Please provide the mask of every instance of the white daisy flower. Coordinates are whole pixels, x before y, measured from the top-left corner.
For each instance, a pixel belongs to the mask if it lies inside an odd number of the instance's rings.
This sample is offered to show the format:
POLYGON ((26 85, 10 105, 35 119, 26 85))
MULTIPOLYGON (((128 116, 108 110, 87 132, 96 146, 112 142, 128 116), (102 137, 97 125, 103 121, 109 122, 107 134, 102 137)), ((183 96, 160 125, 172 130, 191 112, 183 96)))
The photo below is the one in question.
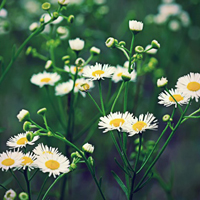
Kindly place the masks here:
POLYGON ((55 87, 55 93, 56 91, 55 95, 58 96, 63 96, 69 93, 73 88, 73 80, 69 80, 68 82, 64 82, 59 84, 55 87))
POLYGON ((92 153, 94 152, 94 146, 88 143, 87 143, 83 145, 82 148, 85 152, 92 153))
POLYGON ((140 113, 139 118, 135 117, 130 120, 128 124, 127 122, 123 128, 123 130, 129 133, 129 136, 133 136, 134 135, 142 132, 146 130, 147 129, 155 130, 158 126, 157 124, 157 120, 153 114, 149 113, 145 114, 147 115, 141 114, 140 113))
POLYGON ((34 145, 34 142, 38 140, 39 138, 39 136, 35 136, 31 142, 28 141, 26 137, 26 133, 19 133, 19 134, 15 136, 10 138, 6 143, 6 145, 10 147, 11 148, 19 148, 24 147, 28 144, 29 145, 34 145))
POLYGON ((175 3, 170 3, 172 4, 161 4, 158 8, 160 14, 167 16, 178 15, 181 11, 182 10, 180 5, 179 5, 175 3))
POLYGON ((130 77, 130 81, 135 81, 136 79, 136 73, 134 69, 131 73, 131 74, 128 73, 128 69, 120 66, 118 64, 117 67, 116 66, 115 71, 112 77, 112 80, 116 83, 123 80, 121 76, 124 75, 129 75, 130 77))
POLYGON ((83 49, 84 48, 84 44, 85 44, 84 40, 79 39, 81 38, 77 38, 75 39, 69 40, 69 44, 71 49, 77 51, 79 51, 83 49))
POLYGON ((73 74, 75 74, 77 69, 78 69, 78 75, 81 76, 83 72, 83 68, 81 67, 82 68, 74 66, 70 66, 70 67, 66 65, 65 67, 64 65, 64 70, 73 74))
POLYGON ((110 113, 109 115, 102 117, 100 117, 100 120, 98 124, 99 125, 99 129, 106 129, 102 132, 104 133, 112 130, 118 130, 120 132, 123 127, 128 121, 132 119, 132 114, 131 114, 128 112, 123 113, 117 112, 113 113, 110 113))
POLYGON ((187 95, 193 99, 194 97, 197 103, 198 101, 199 96, 200 98, 200 73, 192 73, 192 72, 189 74, 179 78, 176 85, 177 89, 187 95))
POLYGON ((47 147, 49 146, 42 144, 44 143, 40 143, 39 145, 38 143, 38 147, 37 145, 33 150, 34 153, 38 156, 46 154, 51 154, 51 155, 55 154, 59 154, 58 149, 59 148, 47 147))
POLYGON ((173 96, 180 105, 187 104, 188 104, 189 100, 189 96, 184 95, 183 92, 179 91, 176 88, 175 90, 172 89, 168 91, 172 94, 171 95, 166 91, 163 92, 159 94, 158 99, 161 100, 157 103, 162 104, 167 107, 172 105, 176 105, 174 106, 177 107, 177 103, 175 101, 172 97, 173 96))
POLYGON ((68 159, 64 156, 60 154, 50 154, 46 153, 46 154, 38 156, 36 161, 35 162, 38 166, 42 172, 47 173, 49 173, 49 176, 53 175, 55 179, 56 175, 60 175, 60 173, 65 173, 69 172, 70 163, 68 159))
POLYGON ((19 164, 20 166, 21 160, 22 162, 23 153, 18 151, 13 151, 15 152, 9 151, 5 151, 7 152, 2 152, 4 153, 0 154, 0 169, 1 167, 3 172, 5 170, 6 172, 9 168, 10 169, 17 167, 19 164))
POLYGON ((143 23, 135 20, 129 20, 129 29, 133 31, 142 31, 143 27, 143 23))
POLYGON ((56 82, 60 80, 60 78, 61 78, 59 74, 55 73, 50 73, 45 71, 42 73, 35 74, 31 77, 31 81, 30 79, 31 83, 32 83, 39 86, 39 87, 43 87, 45 85, 49 85, 53 86, 56 82))
POLYGON ((4 196, 3 200, 14 200, 15 199, 17 195, 15 191, 11 189, 10 189, 7 191, 6 192, 4 196))
POLYGON ((26 167, 27 167, 29 171, 30 171, 35 168, 37 168, 37 166, 34 161, 36 160, 36 155, 31 152, 27 152, 29 153, 24 154, 22 158, 22 160, 19 166, 16 167, 18 170, 22 168, 24 171, 26 167))
POLYGON ((111 78, 111 75, 114 73, 115 69, 114 67, 109 67, 108 64, 104 64, 102 67, 102 64, 98 63, 96 63, 95 66, 89 66, 85 67, 83 72, 83 76, 92 80, 96 80, 103 79, 104 81, 104 78, 111 78))

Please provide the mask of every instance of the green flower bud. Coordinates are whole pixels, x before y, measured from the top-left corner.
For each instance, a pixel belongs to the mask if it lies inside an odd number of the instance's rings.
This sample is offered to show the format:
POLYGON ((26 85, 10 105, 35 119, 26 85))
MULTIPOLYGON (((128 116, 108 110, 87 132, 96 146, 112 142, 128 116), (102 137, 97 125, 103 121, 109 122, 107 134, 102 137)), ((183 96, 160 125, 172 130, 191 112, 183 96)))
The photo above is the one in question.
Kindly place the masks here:
POLYGON ((67 65, 71 62, 68 60, 67 60, 63 63, 66 65, 67 65))
POLYGON ((155 141, 153 140, 148 140, 146 143, 147 146, 154 146, 155 145, 155 141))
POLYGON ((144 48, 141 46, 136 46, 135 48, 135 52, 138 53, 143 53, 144 52, 144 48))
POLYGON ((57 12, 53 12, 53 19, 57 19, 59 17, 59 13, 57 12))
POLYGON ((154 57, 151 57, 149 61, 150 62, 156 66, 158 64, 158 60, 154 57))
POLYGON ((23 130, 26 131, 27 131, 31 130, 31 124, 32 126, 31 122, 27 121, 25 121, 23 125, 23 130))
POLYGON ((109 37, 106 41, 105 43, 107 47, 111 48, 115 47, 115 39, 113 37, 109 37))
POLYGON ((160 44, 155 40, 154 39, 151 43, 151 46, 154 48, 159 49, 160 48, 160 44))
POLYGON ((43 109, 39 109, 37 112, 38 115, 40 115, 44 116, 47 110, 46 108, 41 108, 43 109))
POLYGON ((84 65, 85 61, 85 60, 81 58, 77 58, 75 62, 76 66, 80 67, 84 65))
POLYGON ((23 192, 21 192, 18 196, 20 200, 29 200, 29 197, 27 193, 23 192))
POLYGON ((91 54, 95 56, 96 55, 100 54, 100 52, 101 50, 95 47, 91 47, 90 52, 91 54))
POLYGON ((72 152, 74 153, 71 153, 71 158, 76 158, 77 156, 76 152, 72 152))
POLYGON ((127 72, 128 73, 124 73, 121 75, 121 79, 122 78, 124 82, 127 82, 131 80, 131 75, 127 72))
POLYGON ((89 158, 88 156, 88 161, 93 167, 94 161, 94 160, 91 156, 89 158))
POLYGON ((131 161, 132 160, 136 158, 137 154, 134 152, 132 152, 130 156, 131 161))
POLYGON ((67 19, 68 23, 71 23, 71 25, 74 21, 74 15, 70 15, 69 17, 68 15, 68 21, 67 19))
MULTIPOLYGON (((138 152, 139 150, 139 145, 135 147, 135 151, 138 152)), ((143 146, 141 145, 140 151, 144 150, 143 149, 143 146)))
POLYGON ((46 2, 42 4, 42 9, 46 11, 48 11, 50 9, 51 5, 50 3, 46 2))
POLYGON ((74 171, 77 167, 78 166, 74 163, 71 163, 70 168, 69 166, 70 171, 74 171))
POLYGON ((124 47, 126 45, 125 41, 121 41, 120 40, 119 45, 124 47))
POLYGON ((170 116, 171 115, 167 114, 163 116, 162 119, 165 123, 166 122, 170 120, 170 116))
MULTIPOLYGON (((134 140, 134 144, 139 144, 139 140, 141 139, 137 138, 134 140)), ((143 137, 141 142, 145 141, 144 140, 143 137)))
POLYGON ((63 61, 66 60, 70 59, 70 56, 68 55, 64 56, 62 58, 63 61))
POLYGON ((32 47, 30 45, 27 49, 25 54, 28 55, 32 53, 32 47))
POLYGON ((33 140, 34 136, 33 132, 30 131, 26 133, 26 139, 30 142, 33 140))
POLYGON ((42 25, 44 22, 44 18, 42 17, 41 16, 40 20, 39 20, 42 25))
POLYGON ((51 131, 50 130, 47 134, 47 136, 51 137, 53 135, 51 131))

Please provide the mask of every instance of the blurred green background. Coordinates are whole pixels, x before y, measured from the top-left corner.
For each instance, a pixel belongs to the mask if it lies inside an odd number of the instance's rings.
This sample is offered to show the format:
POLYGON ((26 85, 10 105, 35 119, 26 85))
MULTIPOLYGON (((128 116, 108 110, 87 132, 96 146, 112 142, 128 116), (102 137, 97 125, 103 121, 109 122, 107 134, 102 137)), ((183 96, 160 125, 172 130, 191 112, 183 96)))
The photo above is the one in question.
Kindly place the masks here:
MULTIPOLYGON (((176 15, 172 16, 163 24, 156 24, 152 20, 158 13, 158 8, 162 1, 158 0, 85 0, 81 1, 75 0, 63 13, 67 15, 72 14, 76 17, 73 24, 68 24, 64 19, 59 25, 66 26, 69 30, 68 38, 62 41, 55 51, 57 66, 64 67, 61 57, 69 53, 72 57, 71 64, 74 58, 68 44, 68 39, 79 37, 84 40, 86 45, 80 56, 87 60, 89 56, 89 48, 95 46, 101 49, 101 54, 90 63, 98 62, 113 65, 122 65, 126 60, 122 52, 116 49, 110 49, 106 47, 105 42, 108 37, 113 37, 125 41, 129 49, 131 36, 128 26, 128 21, 134 19, 144 22, 144 30, 136 36, 135 45, 147 46, 154 38, 162 45, 155 57, 159 63, 155 70, 142 77, 142 86, 139 92, 137 105, 132 94, 135 89, 135 83, 131 83, 129 89, 129 95, 128 110, 137 116, 141 113, 152 112, 159 120, 159 128, 157 132, 147 131, 143 134, 145 141, 149 139, 157 139, 164 125, 161 119, 163 115, 172 111, 172 107, 166 108, 158 104, 157 97, 161 90, 156 87, 156 79, 166 75, 169 81, 169 88, 174 88, 178 78, 191 72, 200 72, 199 64, 200 60, 199 52, 200 48, 200 27, 199 16, 200 0, 177 0, 176 3, 189 15, 189 23, 184 26, 176 15), (175 28, 170 28, 170 22, 175 21, 175 28)), ((24 54, 28 45, 35 48, 42 54, 49 57, 49 53, 46 47, 46 32, 33 38, 22 52, 0 85, 0 104, 1 108, 0 127, 0 152, 7 151, 6 142, 10 137, 23 131, 22 124, 18 122, 16 116, 21 109, 27 109, 35 121, 42 123, 41 119, 36 113, 38 109, 44 107, 48 109, 47 116, 49 125, 55 130, 62 131, 49 99, 44 88, 40 88, 30 83, 31 76, 44 70, 45 61, 24 54)), ((179 129, 156 165, 157 170, 167 182, 173 170, 174 176, 173 195, 175 200, 200 200, 200 135, 199 120, 187 120, 179 129)), ((4 7, 8 12, 6 17, 0 17, 0 54, 3 58, 5 65, 11 60, 13 44, 18 48, 31 33, 28 27, 34 22, 38 22, 44 12, 41 8, 42 0, 8 0, 4 7)), ((123 194, 111 174, 111 169, 120 174, 120 170, 114 161, 114 157, 118 157, 109 134, 103 134, 97 127, 98 121, 96 121, 96 130, 91 136, 89 142, 95 145, 94 155, 98 177, 103 176, 103 189, 110 200, 124 199, 123 194)), ((82 164, 72 175, 70 199, 101 199, 90 175, 82 164)), ((89 123, 97 112, 96 108, 87 97, 83 99, 80 95, 75 114, 75 133, 83 129, 85 124, 89 123)), ((148 200, 166 199, 165 193, 156 181, 152 180, 145 188, 136 194, 135 199, 148 200)), ((9 180, 10 174, 0 171, 0 183, 9 180)), ((84 140, 89 132, 89 130, 74 143, 80 147, 84 144, 84 140)), ((55 147, 55 142, 48 138, 43 138, 39 141, 55 147)), ((199 107, 199 104, 193 101, 189 110, 189 114, 199 107)), ((135 149, 133 142, 136 137, 131 137, 129 141, 130 148, 129 153, 135 149)), ((94 98, 98 99, 98 85, 91 91, 94 98)), ((104 97, 107 92, 108 80, 104 80, 103 85, 104 97)), ((116 108, 122 112, 123 106, 121 97, 116 108)), ((8 188, 17 188, 15 181, 8 183, 8 188)), ((52 0, 52 12, 57 6, 57 0, 52 0)), ((64 145, 59 141, 59 150, 64 152, 64 145)), ((42 180, 46 175, 40 173, 37 180, 42 180)), ((38 182, 33 183, 33 187, 36 191, 38 182)), ((55 187, 55 191, 59 191, 59 182, 55 187)), ((0 187, 0 199, 4 192, 0 187)), ((53 101, 57 104, 57 97, 53 97, 53 101)), ((112 88, 114 92, 119 83, 112 88)), ((54 89, 50 87, 50 91, 53 95, 54 89)), ((66 97, 61 99, 65 103, 66 97)), ((49 199, 58 199, 53 196, 49 199)), ((164 144, 164 138, 161 143, 164 144)))

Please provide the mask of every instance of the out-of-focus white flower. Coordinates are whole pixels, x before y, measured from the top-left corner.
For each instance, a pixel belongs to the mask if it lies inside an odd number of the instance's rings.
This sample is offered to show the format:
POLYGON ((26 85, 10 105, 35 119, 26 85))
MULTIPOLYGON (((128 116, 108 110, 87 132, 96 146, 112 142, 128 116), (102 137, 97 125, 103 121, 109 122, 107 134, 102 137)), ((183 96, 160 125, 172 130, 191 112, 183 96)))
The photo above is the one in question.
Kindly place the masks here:
POLYGON ((36 22, 34 22, 29 26, 29 30, 32 32, 36 30, 39 26, 40 25, 36 22))
POLYGON ((165 86, 168 82, 167 78, 162 77, 162 78, 157 80, 157 87, 161 87, 165 86))
POLYGON ((58 0, 58 3, 61 5, 68 5, 70 2, 70 0, 58 0))
POLYGON ((170 3, 172 4, 161 4, 158 8, 160 14, 168 16, 174 15, 178 15, 181 11, 181 7, 180 5, 175 3, 170 3))
POLYGON ((167 15, 161 14, 160 13, 154 16, 154 23, 159 24, 163 24, 167 21, 168 17, 167 15))
POLYGON ((169 29, 173 31, 177 31, 181 28, 180 23, 178 20, 171 20, 168 25, 169 29))
POLYGON ((189 26, 191 21, 190 22, 190 17, 188 13, 186 11, 182 11, 178 16, 181 21, 182 25, 185 27, 189 26))
POLYGON ((55 88, 55 95, 58 96, 63 96, 69 93, 73 88, 73 80, 69 80, 68 82, 59 83, 55 88))
POLYGON ((61 40, 62 39, 66 39, 69 35, 69 31, 66 27, 62 26, 60 26, 57 28, 57 32, 59 35, 61 40))
POLYGON ((142 31, 143 29, 143 23, 135 20, 129 20, 129 28, 130 30, 138 32, 138 31, 142 31))
POLYGON ((2 8, 0 11, 0 17, 5 18, 6 18, 8 13, 6 9, 2 8))
POLYGON ((106 0, 94 0, 94 3, 99 5, 102 4, 106 3, 106 0))
POLYGON ((85 44, 84 40, 79 39, 81 38, 77 38, 75 39, 69 40, 69 44, 71 49, 77 51, 79 51, 83 49, 84 48, 84 44, 85 44))
MULTIPOLYGON (((44 23, 49 22, 47 21, 51 20, 51 18, 49 14, 47 13, 44 14, 40 17, 44 19, 44 23)), ((58 18, 51 22, 51 24, 56 24, 60 23, 63 19, 63 17, 59 16, 58 18)))
POLYGON ((77 69, 78 71, 78 75, 81 76, 84 70, 82 67, 70 66, 66 66, 68 65, 64 66, 64 70, 73 74, 77 73, 76 72, 77 69))
POLYGON ((93 153, 94 151, 94 146, 88 143, 84 144, 82 147, 83 151, 90 153, 93 153))

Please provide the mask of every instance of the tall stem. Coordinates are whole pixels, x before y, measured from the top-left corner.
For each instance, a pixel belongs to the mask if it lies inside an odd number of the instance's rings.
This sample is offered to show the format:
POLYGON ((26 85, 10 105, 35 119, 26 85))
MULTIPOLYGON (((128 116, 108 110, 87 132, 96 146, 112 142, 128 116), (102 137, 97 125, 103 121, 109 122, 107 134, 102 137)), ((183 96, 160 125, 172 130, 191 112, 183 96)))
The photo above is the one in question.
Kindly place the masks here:
POLYGON ((31 197, 31 188, 29 179, 28 174, 29 173, 27 167, 24 172, 25 180, 26 180, 27 188, 29 199, 29 200, 33 199, 31 197))
POLYGON ((99 85, 99 89, 100 99, 103 115, 105 116, 105 111, 103 99, 102 91, 101 84, 101 80, 98 81, 99 85))

